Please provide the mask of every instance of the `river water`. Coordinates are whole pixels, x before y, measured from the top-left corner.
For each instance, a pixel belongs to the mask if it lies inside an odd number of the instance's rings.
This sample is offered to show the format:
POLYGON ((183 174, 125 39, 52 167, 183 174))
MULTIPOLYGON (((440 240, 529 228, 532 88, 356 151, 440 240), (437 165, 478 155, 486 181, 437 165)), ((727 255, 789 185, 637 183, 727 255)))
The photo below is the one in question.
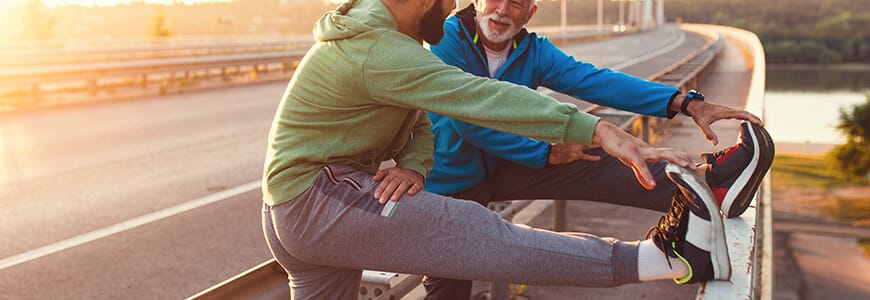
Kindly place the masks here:
POLYGON ((843 70, 798 68, 783 68, 773 67, 767 69, 766 88, 766 126, 777 143, 843 144, 846 138, 835 127, 838 122, 841 109, 849 109, 853 106, 865 102, 870 91, 870 67, 857 70, 843 70))

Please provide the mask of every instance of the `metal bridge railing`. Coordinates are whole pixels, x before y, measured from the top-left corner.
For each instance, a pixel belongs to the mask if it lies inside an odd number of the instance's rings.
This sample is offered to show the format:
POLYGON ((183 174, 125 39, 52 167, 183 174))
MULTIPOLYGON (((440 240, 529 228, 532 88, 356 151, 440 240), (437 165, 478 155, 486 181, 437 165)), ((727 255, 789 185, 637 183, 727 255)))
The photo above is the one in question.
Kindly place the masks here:
POLYGON ((128 46, 116 46, 95 48, 91 47, 81 47, 66 49, 39 48, 30 50, 12 49, 0 49, 0 65, 6 68, 44 65, 77 64, 148 59, 219 55, 242 53, 271 52, 302 49, 308 48, 314 41, 308 40, 295 41, 241 42, 224 41, 220 42, 200 42, 180 44, 160 44, 128 46))
MULTIPOLYGON (((96 49, 88 48, 78 48, 62 50, 31 50, 35 53, 0 49, 0 111, 32 106, 60 105, 70 102, 82 102, 166 94, 171 92, 216 86, 223 86, 232 81, 284 80, 289 76, 313 41, 295 41, 229 42, 221 40, 220 42, 196 42, 151 46, 117 46, 96 49), (26 64, 27 60, 76 60, 89 55, 99 57, 99 60, 85 63, 50 64, 26 64), (18 65, 3 63, 7 61, 22 62, 18 65)), ((573 41, 601 38, 602 33, 594 30, 549 36, 555 40, 569 40, 573 41)))

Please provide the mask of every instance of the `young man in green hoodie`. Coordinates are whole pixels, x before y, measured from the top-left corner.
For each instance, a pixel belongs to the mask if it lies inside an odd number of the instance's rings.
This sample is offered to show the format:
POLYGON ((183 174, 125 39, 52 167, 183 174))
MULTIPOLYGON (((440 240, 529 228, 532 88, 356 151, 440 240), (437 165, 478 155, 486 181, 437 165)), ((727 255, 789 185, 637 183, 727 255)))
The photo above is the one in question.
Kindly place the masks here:
POLYGON ((290 81, 271 128, 264 172, 263 228, 270 250, 288 274, 293 299, 355 299, 363 268, 450 278, 492 280, 542 285, 608 286, 650 280, 673 279, 681 283, 730 278, 730 268, 722 220, 714 196, 692 170, 693 163, 687 154, 672 149, 652 147, 607 122, 524 87, 475 76, 446 65, 420 45, 424 40, 435 45, 443 36, 443 21, 455 5, 454 0, 350 0, 321 18, 314 31, 318 43, 311 47, 290 81), (650 190, 656 186, 645 161, 670 160, 669 176, 684 192, 673 203, 649 240, 628 242, 579 233, 562 234, 513 225, 478 204, 421 191, 432 162, 432 137, 429 120, 421 111, 429 111, 490 128, 552 142, 598 146, 633 169, 640 185, 650 190), (397 167, 378 170, 381 161, 394 160, 397 167))

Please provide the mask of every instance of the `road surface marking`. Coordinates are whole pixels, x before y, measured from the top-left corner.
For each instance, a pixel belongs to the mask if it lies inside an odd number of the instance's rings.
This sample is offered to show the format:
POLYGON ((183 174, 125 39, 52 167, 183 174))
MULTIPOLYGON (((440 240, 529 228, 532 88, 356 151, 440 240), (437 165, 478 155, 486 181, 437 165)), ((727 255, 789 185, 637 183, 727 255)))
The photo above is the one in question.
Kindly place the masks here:
POLYGON ((256 189, 260 187, 261 183, 259 180, 206 196, 135 218, 64 240, 0 260, 0 270, 52 254, 77 246, 159 220, 174 216, 184 212, 233 197, 256 189))

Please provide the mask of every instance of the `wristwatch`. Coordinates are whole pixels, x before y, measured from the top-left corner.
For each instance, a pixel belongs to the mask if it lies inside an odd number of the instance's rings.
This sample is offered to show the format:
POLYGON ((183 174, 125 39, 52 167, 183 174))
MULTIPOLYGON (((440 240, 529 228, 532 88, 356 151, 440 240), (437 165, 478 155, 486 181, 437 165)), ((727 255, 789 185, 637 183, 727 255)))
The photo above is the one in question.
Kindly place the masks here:
POLYGON ((696 100, 703 101, 704 99, 704 95, 700 92, 696 90, 692 89, 687 92, 683 101, 681 105, 681 113, 687 116, 691 116, 691 115, 687 110, 688 105, 690 101, 696 100))

